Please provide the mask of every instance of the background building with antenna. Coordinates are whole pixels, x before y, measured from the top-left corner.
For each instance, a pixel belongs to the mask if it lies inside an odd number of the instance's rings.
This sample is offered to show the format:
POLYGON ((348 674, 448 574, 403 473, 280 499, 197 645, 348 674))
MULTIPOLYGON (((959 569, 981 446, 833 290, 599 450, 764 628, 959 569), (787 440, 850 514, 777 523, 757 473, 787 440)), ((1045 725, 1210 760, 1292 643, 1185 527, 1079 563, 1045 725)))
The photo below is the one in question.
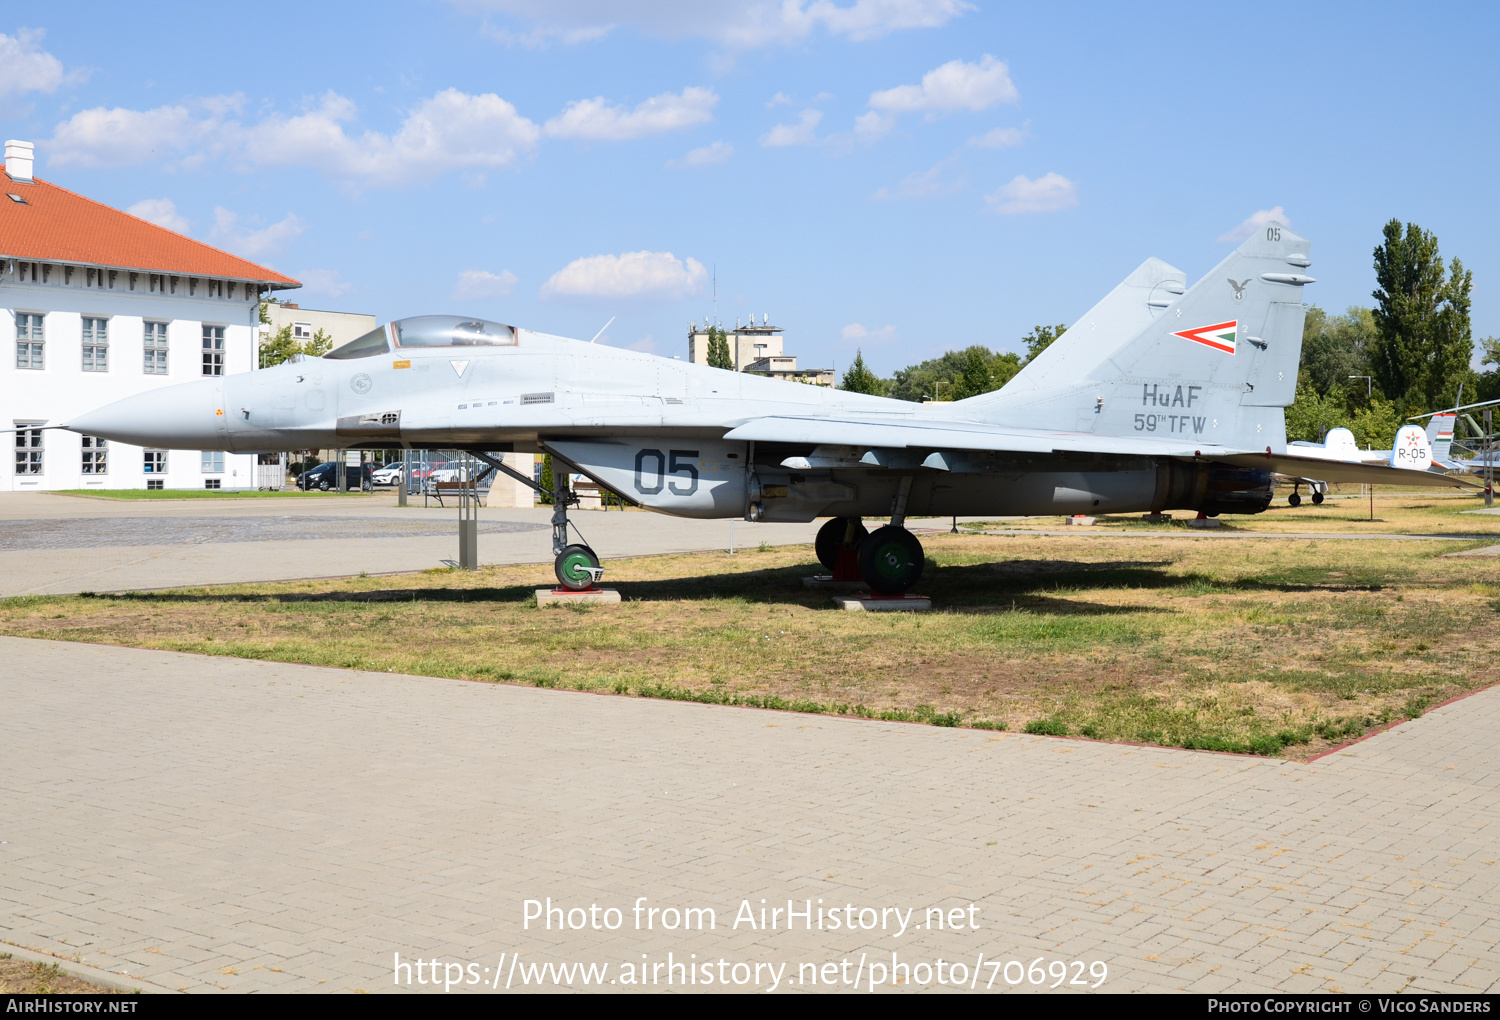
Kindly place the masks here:
MULTIPOLYGON (((756 324, 753 314, 748 324, 742 326, 738 319, 732 329, 720 326, 726 334, 733 370, 780 379, 834 387, 835 371, 831 368, 798 368, 796 357, 785 354, 782 327, 769 325, 769 314, 763 314, 761 322, 756 324)), ((688 323, 688 360, 696 364, 708 365, 709 361, 710 330, 714 324, 705 318, 701 323, 688 323)))

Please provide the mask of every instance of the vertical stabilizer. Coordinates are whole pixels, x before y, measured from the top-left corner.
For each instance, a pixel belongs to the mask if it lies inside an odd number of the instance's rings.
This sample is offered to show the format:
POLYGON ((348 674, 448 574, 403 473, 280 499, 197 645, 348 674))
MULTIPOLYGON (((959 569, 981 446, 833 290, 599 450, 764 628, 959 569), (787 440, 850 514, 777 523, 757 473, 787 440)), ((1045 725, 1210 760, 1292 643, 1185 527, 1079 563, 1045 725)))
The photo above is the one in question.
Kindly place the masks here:
POLYGON ((1456 414, 1434 414, 1426 426, 1426 434, 1431 451, 1432 461, 1443 466, 1451 466, 1451 452, 1456 414))
POLYGON ((1116 436, 1152 436, 1194 440, 1210 446, 1247 450, 1285 450, 1284 407, 1294 399, 1303 325, 1303 286, 1314 281, 1308 274, 1310 243, 1279 223, 1265 225, 1196 284, 1177 297, 1126 340, 1114 344, 1106 357, 1094 358, 1086 335, 1075 326, 1049 348, 1028 385, 955 403, 953 411, 977 420, 1116 436))

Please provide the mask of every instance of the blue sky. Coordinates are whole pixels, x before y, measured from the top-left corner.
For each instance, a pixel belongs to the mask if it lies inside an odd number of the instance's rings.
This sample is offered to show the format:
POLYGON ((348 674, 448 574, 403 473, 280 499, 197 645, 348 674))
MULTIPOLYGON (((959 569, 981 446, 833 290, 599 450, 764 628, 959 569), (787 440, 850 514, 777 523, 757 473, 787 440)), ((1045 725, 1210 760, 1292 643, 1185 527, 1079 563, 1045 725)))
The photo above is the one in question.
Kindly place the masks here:
POLYGON ((1422 224, 1475 272, 1475 336, 1499 334, 1496 11, 1492 5, 1011 4, 958 0, 480 0, 421 3, 348 6, 262 3, 242 11, 191 4, 41 6, 0 30, 0 123, 7 137, 35 141, 39 176, 268 264, 308 284, 290 300, 391 318, 450 309, 586 339, 614 315, 607 342, 682 355, 686 322, 709 315, 716 268, 721 321, 768 312, 803 365, 847 365, 858 346, 879 372, 975 342, 1012 350, 1032 324, 1074 320, 1148 255, 1166 259, 1196 279, 1229 251, 1236 228, 1274 210, 1314 243, 1311 299, 1332 310, 1370 301, 1372 249, 1391 215, 1422 224))

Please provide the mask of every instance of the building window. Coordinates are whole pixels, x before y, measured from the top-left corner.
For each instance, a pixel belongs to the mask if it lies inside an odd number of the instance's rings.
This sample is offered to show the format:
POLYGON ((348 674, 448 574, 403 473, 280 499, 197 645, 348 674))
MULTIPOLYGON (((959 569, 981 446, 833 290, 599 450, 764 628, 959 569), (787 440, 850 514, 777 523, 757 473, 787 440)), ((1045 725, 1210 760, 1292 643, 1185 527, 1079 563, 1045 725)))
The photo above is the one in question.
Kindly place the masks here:
POLYGON ((17 313, 15 317, 16 321, 16 365, 18 369, 31 369, 40 370, 44 368, 44 348, 45 344, 43 315, 35 313, 17 313))
POLYGON ((41 475, 43 470, 43 431, 39 428, 28 428, 24 426, 41 423, 15 422, 18 428, 15 434, 15 471, 17 475, 41 475))
POLYGON ((82 439, 82 475, 102 475, 107 473, 107 440, 97 437, 93 437, 85 435, 82 439))
POLYGON ((219 326, 203 325, 202 330, 202 375, 207 376, 220 376, 224 374, 224 339, 225 327, 219 326))
POLYGON ((147 490, 160 490, 164 489, 164 479, 147 479, 147 490))
POLYGON ((205 489, 221 489, 222 480, 218 478, 205 479, 204 485, 205 489))
POLYGON ((82 342, 82 366, 84 372, 108 372, 108 319, 85 317, 81 320, 83 325, 82 342))
POLYGON ((165 474, 167 470, 167 451, 156 449, 147 449, 143 451, 144 459, 143 471, 147 474, 165 474))
POLYGON ((307 340, 313 338, 313 331, 311 323, 303 322, 293 322, 293 338, 299 340, 307 340))
POLYGON ((224 451, 201 451, 201 468, 203 474, 222 474, 224 470, 224 451))
POLYGON ((143 368, 145 374, 167 375, 168 368, 167 322, 145 321, 144 326, 144 359, 143 368))

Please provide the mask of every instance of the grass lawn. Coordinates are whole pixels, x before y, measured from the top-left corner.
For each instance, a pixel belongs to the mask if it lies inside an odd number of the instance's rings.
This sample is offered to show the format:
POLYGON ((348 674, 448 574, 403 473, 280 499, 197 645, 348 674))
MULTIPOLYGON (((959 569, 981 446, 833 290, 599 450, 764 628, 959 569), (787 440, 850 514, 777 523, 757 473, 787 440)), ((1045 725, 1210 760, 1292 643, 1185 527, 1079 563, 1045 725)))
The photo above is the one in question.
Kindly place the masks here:
MULTIPOLYGON (((1491 682, 1500 636, 1500 586, 1494 557, 1446 557, 1484 542, 1278 539, 939 534, 922 537, 931 561, 919 589, 935 599, 932 614, 845 614, 798 582, 816 568, 808 546, 607 561, 608 579, 627 600, 617 607, 537 609, 532 589, 552 584, 549 565, 107 595, 31 596, 0 600, 0 633, 467 679, 1061 734, 1302 758, 1491 682)), ((1492 537, 1500 539, 1500 519, 1471 515, 1492 537)))
MULTIPOLYGON (((1386 487, 1376 487, 1372 522, 1370 500, 1358 495, 1358 486, 1344 486, 1342 494, 1337 488, 1321 505, 1314 505, 1305 496, 1301 507, 1289 507, 1284 500, 1291 488, 1278 488, 1276 500, 1264 513, 1251 516, 1223 516, 1221 530, 1246 532, 1308 534, 1326 533, 1484 535, 1500 536, 1500 516, 1460 512, 1484 508, 1482 496, 1458 491, 1426 489, 1406 492, 1386 487)), ((1094 530, 1162 531, 1166 529, 1186 531, 1193 513, 1177 511, 1171 524, 1147 524, 1137 515, 1098 516, 1094 530)), ((1061 517, 1039 517, 1016 520, 998 520, 960 525, 975 529, 1053 530, 1064 522, 1061 517)))
POLYGON ((94 489, 54 490, 53 494, 105 499, 128 500, 236 499, 259 498, 300 498, 309 499, 335 497, 370 497, 370 493, 351 492, 347 493, 291 490, 219 490, 189 489, 185 490, 105 489, 94 489))

